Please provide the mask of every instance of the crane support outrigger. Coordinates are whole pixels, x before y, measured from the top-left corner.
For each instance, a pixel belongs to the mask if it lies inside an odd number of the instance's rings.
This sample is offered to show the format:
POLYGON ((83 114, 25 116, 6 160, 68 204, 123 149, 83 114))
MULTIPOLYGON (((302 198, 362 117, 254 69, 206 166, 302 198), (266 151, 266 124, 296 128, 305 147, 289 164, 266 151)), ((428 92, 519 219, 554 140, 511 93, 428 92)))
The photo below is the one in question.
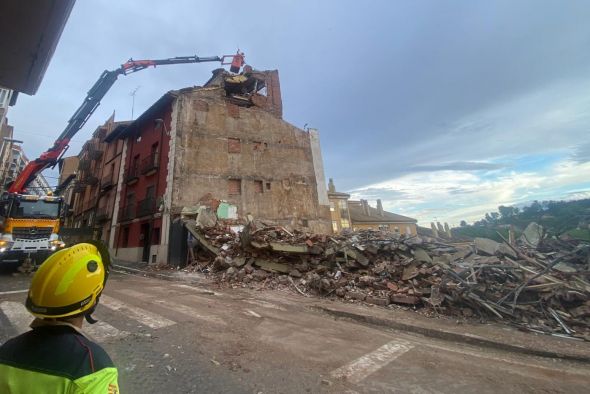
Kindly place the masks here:
POLYGON ((44 169, 55 166, 69 147, 69 142, 86 123, 119 76, 134 73, 152 67, 180 64, 210 62, 219 62, 223 65, 230 65, 230 71, 238 73, 244 64, 244 54, 238 50, 236 54, 230 55, 207 57, 191 56, 152 60, 136 60, 130 59, 118 68, 110 71, 106 69, 89 91, 82 103, 69 120, 67 125, 51 147, 36 159, 29 162, 0 198, 0 262, 23 261, 33 255, 37 257, 45 257, 65 245, 59 237, 60 217, 62 198, 58 196, 39 196, 27 194, 26 188, 44 169))

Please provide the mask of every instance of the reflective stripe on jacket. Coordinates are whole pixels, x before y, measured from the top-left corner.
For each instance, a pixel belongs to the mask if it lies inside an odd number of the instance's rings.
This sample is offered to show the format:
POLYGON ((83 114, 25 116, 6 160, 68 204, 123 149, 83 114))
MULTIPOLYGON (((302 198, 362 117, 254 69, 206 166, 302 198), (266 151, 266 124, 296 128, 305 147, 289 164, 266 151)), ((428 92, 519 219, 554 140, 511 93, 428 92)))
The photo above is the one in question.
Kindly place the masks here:
POLYGON ((90 393, 119 394, 117 370, 107 353, 97 344, 91 341, 75 329, 66 325, 43 325, 37 326, 32 330, 8 341, 0 347, 0 393, 20 394, 25 393, 90 393))

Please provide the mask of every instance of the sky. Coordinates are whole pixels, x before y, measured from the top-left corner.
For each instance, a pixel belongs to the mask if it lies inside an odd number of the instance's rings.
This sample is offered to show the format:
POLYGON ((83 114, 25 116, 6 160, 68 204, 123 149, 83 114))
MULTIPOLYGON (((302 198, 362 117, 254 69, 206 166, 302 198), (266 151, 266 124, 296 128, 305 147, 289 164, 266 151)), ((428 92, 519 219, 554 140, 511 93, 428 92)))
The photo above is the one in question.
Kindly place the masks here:
MULTIPOLYGON (((238 48, 246 53, 246 61, 256 69, 279 69, 285 120, 301 128, 305 125, 319 129, 326 177, 334 179, 337 189, 373 203, 380 197, 386 210, 416 218, 425 227, 434 219, 457 226, 461 220, 472 222, 501 205, 522 205, 534 200, 590 198, 590 1, 449 1, 425 0, 349 1, 277 0, 240 2, 176 0, 172 2, 117 0, 77 1, 37 95, 21 95, 7 116, 30 159, 50 147, 103 69, 114 69, 131 57, 138 59, 194 55, 209 56, 233 54, 238 48)), ((87 125, 74 139, 68 154, 77 154, 82 144, 114 111, 116 120, 131 119, 133 91, 137 89, 134 107, 135 118, 168 90, 204 84, 218 64, 204 63, 151 69, 119 78, 87 125)), ((50 184, 55 184, 55 170, 44 172, 50 184)))

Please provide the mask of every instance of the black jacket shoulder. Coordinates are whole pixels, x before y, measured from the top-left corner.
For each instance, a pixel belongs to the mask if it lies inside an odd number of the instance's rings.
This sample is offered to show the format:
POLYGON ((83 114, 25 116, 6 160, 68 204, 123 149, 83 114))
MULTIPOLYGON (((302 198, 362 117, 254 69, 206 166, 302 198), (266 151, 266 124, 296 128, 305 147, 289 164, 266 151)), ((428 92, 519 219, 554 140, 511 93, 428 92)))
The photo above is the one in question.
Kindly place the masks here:
POLYGON ((8 341, 0 347, 0 363, 23 369, 65 377, 74 380, 106 368, 115 366, 104 349, 72 328, 65 326, 42 326, 20 335, 8 341))

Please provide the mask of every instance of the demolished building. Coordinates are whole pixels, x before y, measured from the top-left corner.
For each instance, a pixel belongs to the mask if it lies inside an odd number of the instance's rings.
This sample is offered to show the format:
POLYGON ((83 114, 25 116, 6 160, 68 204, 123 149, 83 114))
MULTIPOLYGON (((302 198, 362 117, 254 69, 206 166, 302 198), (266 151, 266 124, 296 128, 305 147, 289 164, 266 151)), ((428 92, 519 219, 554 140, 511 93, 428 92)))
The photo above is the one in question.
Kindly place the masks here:
POLYGON ((116 138, 124 142, 121 167, 109 237, 109 245, 116 257, 123 260, 159 263, 175 261, 175 253, 187 239, 179 220, 181 214, 202 205, 223 210, 226 219, 250 216, 288 227, 323 233, 331 232, 329 207, 317 130, 301 130, 282 119, 282 104, 278 71, 256 71, 246 66, 242 75, 233 75, 222 69, 213 71, 213 77, 203 86, 167 92, 135 121, 120 131, 116 138))

